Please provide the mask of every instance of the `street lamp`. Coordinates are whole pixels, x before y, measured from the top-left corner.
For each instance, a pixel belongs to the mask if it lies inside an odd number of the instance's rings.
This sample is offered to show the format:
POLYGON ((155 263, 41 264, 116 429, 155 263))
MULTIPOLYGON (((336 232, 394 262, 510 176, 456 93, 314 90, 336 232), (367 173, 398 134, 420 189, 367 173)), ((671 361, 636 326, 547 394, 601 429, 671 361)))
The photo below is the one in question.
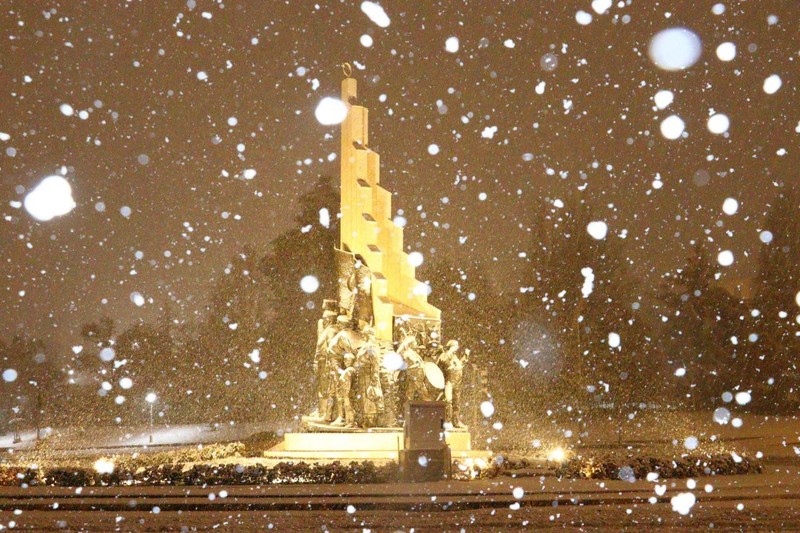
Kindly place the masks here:
POLYGON ((145 400, 149 403, 150 409, 150 428, 149 443, 152 444, 153 442, 153 435, 154 417, 153 412, 154 404, 157 399, 156 393, 151 392, 146 395, 145 400))

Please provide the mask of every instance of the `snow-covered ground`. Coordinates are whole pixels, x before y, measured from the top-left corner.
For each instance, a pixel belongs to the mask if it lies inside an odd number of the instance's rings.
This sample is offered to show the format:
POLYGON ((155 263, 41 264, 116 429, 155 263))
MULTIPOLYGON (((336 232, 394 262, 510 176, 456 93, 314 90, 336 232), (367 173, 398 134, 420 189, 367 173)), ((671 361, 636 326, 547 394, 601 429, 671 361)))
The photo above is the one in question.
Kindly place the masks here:
POLYGON ((301 485, 174 487, 88 487, 80 491, 65 487, 35 487, 28 489, 0 487, 0 522, 14 521, 18 529, 121 530, 158 531, 188 529, 307 531, 371 530, 376 531, 485 531, 536 530, 547 527, 601 531, 622 528, 645 530, 676 528, 686 529, 723 530, 798 531, 800 523, 800 472, 797 467, 774 467, 760 475, 702 477, 695 480, 616 481, 579 480, 533 477, 514 478, 504 477, 489 480, 357 485, 301 485))
MULTIPOLYGON (((726 450, 755 456, 760 452, 765 460, 780 458, 782 460, 800 458, 800 421, 795 417, 780 417, 743 414, 736 415, 742 422, 735 427, 732 423, 721 424, 716 421, 712 412, 652 412, 642 412, 636 419, 619 426, 605 422, 595 422, 582 426, 566 424, 537 425, 529 429, 515 420, 502 429, 503 439, 492 446, 492 451, 501 453, 510 449, 537 451, 545 450, 550 446, 559 446, 578 453, 623 448, 645 455, 681 451, 688 439, 695 439, 700 449, 726 450)), ((268 431, 280 432, 275 423, 251 423, 234 425, 220 425, 216 430, 205 424, 154 425, 152 445, 149 426, 125 427, 49 428, 41 433, 47 436, 45 449, 72 455, 91 454, 97 452, 130 452, 153 447, 159 449, 190 445, 242 441, 255 434, 268 431)), ((26 450, 35 447, 35 432, 27 431, 22 434, 22 442, 13 444, 11 434, 0 436, 0 449, 26 450)), ((473 448, 481 448, 481 440, 473 434, 473 448)))
MULTIPOLYGON (((47 449, 54 450, 84 451, 133 448, 147 446, 176 446, 238 441, 257 433, 274 430, 274 424, 262 423, 250 423, 234 425, 221 425, 215 429, 206 424, 182 425, 155 425, 152 430, 152 444, 150 441, 151 431, 149 426, 123 427, 79 427, 48 429, 41 434, 47 435, 47 449)), ((22 441, 14 444, 12 434, 0 435, 0 448, 9 448, 20 450, 34 448, 36 441, 35 431, 22 432, 22 441)))
POLYGON ((696 442, 699 449, 732 450, 754 456, 759 452, 766 458, 780 457, 784 458, 797 457, 800 450, 800 420, 796 417, 772 416, 732 413, 730 420, 715 416, 712 411, 689 412, 651 410, 639 412, 633 420, 620 423, 598 420, 581 424, 572 422, 540 424, 532 423, 529 428, 522 420, 510 420, 498 433, 499 448, 522 449, 545 449, 549 446, 557 446, 572 450, 596 450, 616 448, 630 449, 645 454, 657 453, 661 450, 683 450, 687 442, 696 442))

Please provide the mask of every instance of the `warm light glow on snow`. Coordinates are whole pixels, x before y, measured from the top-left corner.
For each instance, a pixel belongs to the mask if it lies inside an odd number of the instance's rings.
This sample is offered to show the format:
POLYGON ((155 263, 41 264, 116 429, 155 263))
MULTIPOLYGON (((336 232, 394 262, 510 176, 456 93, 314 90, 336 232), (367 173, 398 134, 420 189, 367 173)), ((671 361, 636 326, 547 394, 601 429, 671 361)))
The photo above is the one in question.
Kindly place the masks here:
POLYGON ((549 451, 547 458, 549 461, 562 462, 567 458, 567 454, 565 450, 561 447, 556 447, 549 451))
POLYGON ((114 462, 108 459, 100 458, 94 464, 94 468, 97 473, 102 474, 112 474, 114 470, 115 466, 114 462))

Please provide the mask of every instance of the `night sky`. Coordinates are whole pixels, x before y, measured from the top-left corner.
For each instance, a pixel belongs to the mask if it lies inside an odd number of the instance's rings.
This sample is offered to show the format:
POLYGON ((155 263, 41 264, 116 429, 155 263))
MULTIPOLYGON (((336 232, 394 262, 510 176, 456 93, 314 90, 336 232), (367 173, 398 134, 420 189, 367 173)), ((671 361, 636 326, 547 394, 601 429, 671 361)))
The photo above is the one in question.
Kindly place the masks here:
POLYGON ((180 319, 192 320, 230 256, 248 242, 263 247, 294 224, 296 201, 322 175, 338 176, 338 127, 320 126, 313 113, 322 97, 339 95, 342 62, 353 62, 362 104, 370 109, 370 146, 382 156, 382 184, 395 193, 394 208, 405 210, 407 250, 420 250, 428 262, 444 257, 485 264, 498 290, 518 291, 519 253, 536 254, 528 229, 554 201, 577 189, 609 229, 608 239, 621 240, 637 274, 650 284, 684 262, 694 238, 712 239, 710 250, 732 249, 737 260, 725 275, 743 277, 753 275, 761 220, 780 184, 798 181, 800 8, 796 0, 617 2, 603 15, 593 12, 590 0, 433 2, 382 0, 392 24, 382 29, 361 12, 361 1, 206 1, 136 2, 5 0, 0 7, 0 107, 0 291, 0 339, 17 332, 73 343, 81 324, 105 314, 124 324, 154 319, 171 299, 180 319), (658 68, 647 55, 648 42, 660 30, 680 26, 693 30, 702 40, 702 58, 687 70, 672 72, 658 68), (65 167, 77 206, 68 215, 38 223, 20 205, 28 190, 65 167), (687 137, 668 141, 659 131, 660 122, 673 113, 685 120, 687 137), (712 135, 705 123, 715 111, 731 118, 727 135, 712 135), (722 62, 714 51, 724 41, 736 43, 736 58, 722 62), (660 89, 674 92, 674 103, 658 111, 652 98, 660 89), (762 89, 765 78, 778 74, 783 86, 772 95, 762 89), (721 211, 725 198, 737 198, 740 210, 731 217, 721 211), (555 70, 543 70, 540 59, 550 52, 558 58, 555 70), (456 54, 445 51, 445 41, 455 35, 461 43, 456 54), (588 26, 575 21, 579 9, 594 15, 588 26), (133 291, 148 299, 141 308, 130 302, 133 291), (64 102, 75 110, 71 117, 60 112, 64 102), (253 180, 242 178, 246 168, 257 171, 253 180), (372 47, 361 45, 362 35, 372 36, 372 47), (726 8, 721 15, 711 10, 718 2, 726 8), (652 187, 658 173, 663 188, 652 187))

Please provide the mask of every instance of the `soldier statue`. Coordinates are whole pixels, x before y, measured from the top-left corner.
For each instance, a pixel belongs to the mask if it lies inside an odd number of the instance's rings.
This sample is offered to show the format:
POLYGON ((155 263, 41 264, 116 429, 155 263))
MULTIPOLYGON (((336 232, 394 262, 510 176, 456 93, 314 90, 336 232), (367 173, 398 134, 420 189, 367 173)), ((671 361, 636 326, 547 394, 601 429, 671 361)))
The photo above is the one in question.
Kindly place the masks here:
POLYGON ((344 368, 341 372, 337 380, 336 394, 337 408, 337 419, 330 423, 333 426, 343 426, 347 428, 357 428, 355 420, 355 412, 352 405, 351 398, 351 393, 357 373, 354 363, 355 357, 352 353, 346 353, 343 358, 344 362, 344 368))
POLYGON ((335 311, 325 310, 323 316, 318 325, 318 334, 313 365, 314 371, 316 378, 316 392, 318 404, 317 409, 317 418, 322 418, 326 410, 326 406, 328 387, 328 377, 329 371, 327 363, 327 349, 329 344, 332 339, 342 328, 341 324, 338 324, 336 319, 337 315, 335 311))
POLYGON ((336 406, 338 398, 339 378, 346 368, 345 363, 345 355, 350 354, 355 356, 356 348, 359 343, 358 334, 347 327, 351 322, 345 315, 338 315, 337 320, 338 331, 329 342, 327 348, 327 377, 328 385, 326 395, 325 411, 322 418, 323 421, 331 422, 334 418, 334 413, 338 414, 335 422, 344 423, 344 414, 340 407, 336 406))
POLYGON ((403 359, 405 366, 406 387, 405 396, 405 401, 427 400, 428 398, 423 362, 422 358, 416 350, 418 345, 415 334, 411 334, 406 336, 401 343, 398 352, 403 359))
POLYGON ((371 288, 372 280, 372 272, 366 264, 364 260, 360 255, 356 255, 354 269, 347 283, 347 288, 352 292, 352 296, 350 316, 356 324, 363 322, 370 325, 373 321, 373 315, 372 292, 371 288))
POLYGON ((384 409, 384 399, 381 386, 380 373, 382 363, 380 349, 375 339, 375 332, 371 326, 365 326, 362 332, 366 337, 364 344, 358 350, 355 365, 358 378, 358 391, 360 418, 360 426, 365 427, 374 427, 382 417, 384 409))
POLYGON ((453 426, 451 427, 461 428, 465 427, 460 418, 461 393, 463 374, 463 369, 468 360, 468 353, 462 359, 458 355, 459 343, 455 340, 449 340, 445 349, 439 356, 437 362, 445 377, 445 384, 444 397, 446 404, 445 421, 453 426))

